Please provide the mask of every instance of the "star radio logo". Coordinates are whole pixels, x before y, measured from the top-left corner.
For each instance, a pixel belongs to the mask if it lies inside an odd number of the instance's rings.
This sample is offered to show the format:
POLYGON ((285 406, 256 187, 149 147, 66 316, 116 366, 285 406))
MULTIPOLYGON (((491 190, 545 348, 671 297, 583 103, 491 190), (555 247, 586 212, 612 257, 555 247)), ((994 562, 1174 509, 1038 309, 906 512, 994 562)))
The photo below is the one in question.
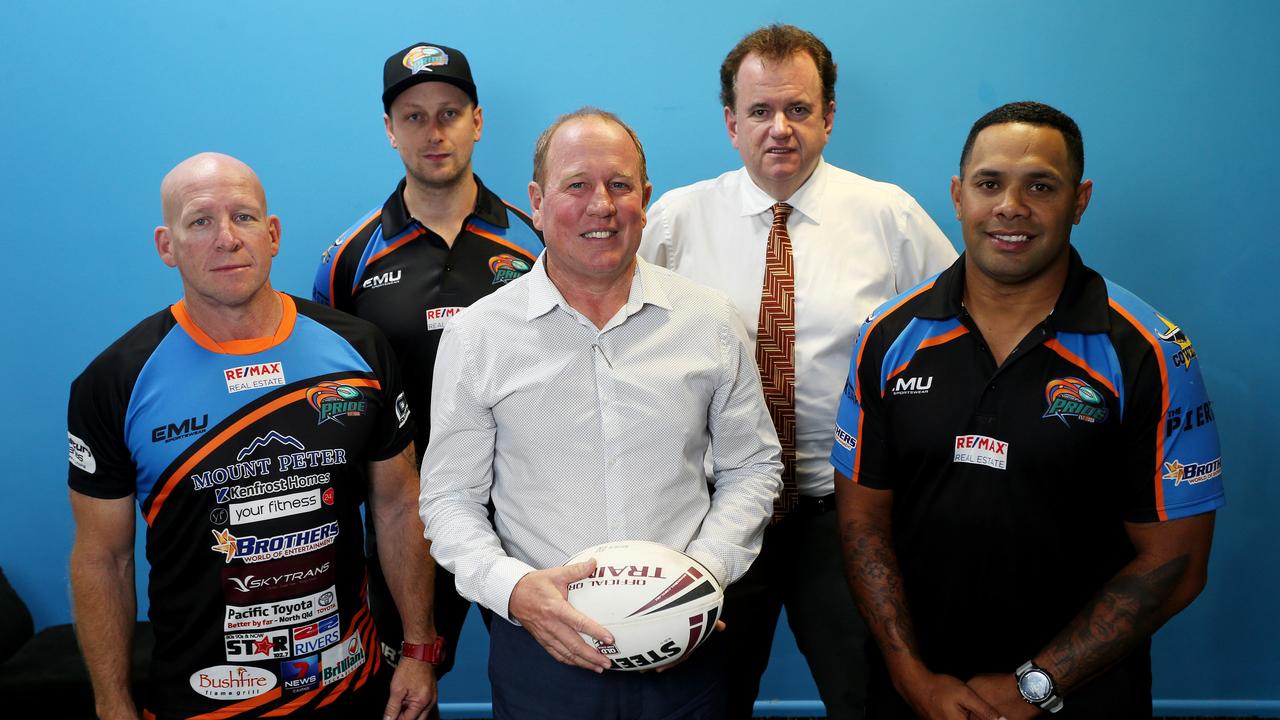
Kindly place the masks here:
POLYGON ((323 382, 310 388, 306 392, 307 401, 318 414, 318 425, 331 420, 341 425, 341 418, 345 416, 357 417, 367 413, 367 402, 359 389, 336 382, 323 382))
POLYGON ((1067 377, 1051 380, 1046 386, 1045 394, 1048 407, 1041 419, 1055 417, 1069 426, 1067 418, 1074 418, 1085 423, 1100 423, 1106 420, 1109 413, 1102 394, 1079 378, 1067 377))

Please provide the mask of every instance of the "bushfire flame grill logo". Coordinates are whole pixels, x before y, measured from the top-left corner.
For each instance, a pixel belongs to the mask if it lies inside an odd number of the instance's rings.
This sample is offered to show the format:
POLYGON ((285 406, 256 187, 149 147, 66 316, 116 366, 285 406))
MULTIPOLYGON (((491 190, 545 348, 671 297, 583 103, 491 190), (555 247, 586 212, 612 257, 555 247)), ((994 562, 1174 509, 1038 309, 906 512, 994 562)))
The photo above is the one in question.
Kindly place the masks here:
POLYGON ((330 420, 342 425, 341 416, 362 416, 367 410, 367 404, 361 392, 356 388, 333 382, 324 382, 308 389, 306 395, 308 403, 318 412, 318 425, 330 420))
POLYGON ((1103 395, 1079 378, 1068 377, 1050 381, 1046 386, 1045 394, 1048 407, 1042 418, 1056 417, 1069 426, 1067 418, 1072 417, 1086 423, 1100 423, 1106 420, 1108 414, 1103 395))

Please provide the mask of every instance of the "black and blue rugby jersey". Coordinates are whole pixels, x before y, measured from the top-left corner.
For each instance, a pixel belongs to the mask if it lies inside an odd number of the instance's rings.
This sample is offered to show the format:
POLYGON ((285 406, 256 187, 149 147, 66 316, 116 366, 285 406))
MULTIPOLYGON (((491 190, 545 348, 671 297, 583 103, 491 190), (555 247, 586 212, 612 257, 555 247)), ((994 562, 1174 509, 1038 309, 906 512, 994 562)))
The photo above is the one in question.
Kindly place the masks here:
POLYGON ((528 216, 487 189, 476 176, 478 191, 475 207, 452 246, 410 216, 402 198, 406 184, 403 179, 382 207, 363 217, 325 250, 314 282, 313 299, 373 322, 386 334, 400 362, 408 401, 418 423, 415 440, 420 453, 429 438, 430 382, 442 327, 450 316, 529 271, 544 245, 528 216))
POLYGON ((360 505, 367 496, 366 463, 393 457, 411 441, 412 426, 389 345, 371 324, 316 304, 280 295, 285 313, 274 338, 217 344, 191 321, 182 302, 142 321, 96 358, 72 385, 68 417, 71 465, 68 485, 76 492, 99 498, 136 497, 147 526, 150 611, 156 640, 146 707, 160 717, 256 717, 325 708, 366 684, 380 666, 376 636, 364 596, 366 578, 360 505))
POLYGON ((922 656, 931 669, 965 678, 981 672, 1010 672, 1041 649, 1134 554, 1123 523, 1165 521, 1211 511, 1224 504, 1217 430, 1192 343, 1178 327, 1127 291, 1087 268, 1073 248, 1068 279, 1051 315, 1026 337, 999 368, 963 304, 964 256, 937 277, 881 306, 864 324, 856 341, 849 377, 838 415, 831 461, 839 472, 864 486, 893 490, 892 529, 922 656))

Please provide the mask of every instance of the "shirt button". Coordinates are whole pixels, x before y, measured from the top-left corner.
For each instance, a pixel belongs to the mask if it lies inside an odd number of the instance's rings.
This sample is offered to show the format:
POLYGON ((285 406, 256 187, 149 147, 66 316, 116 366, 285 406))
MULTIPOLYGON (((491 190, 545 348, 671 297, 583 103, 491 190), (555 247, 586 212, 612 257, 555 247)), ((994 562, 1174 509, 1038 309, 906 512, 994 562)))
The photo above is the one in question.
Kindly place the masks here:
POLYGON ((452 270, 452 265, 448 264, 447 263, 444 267, 444 271, 448 272, 452 270))

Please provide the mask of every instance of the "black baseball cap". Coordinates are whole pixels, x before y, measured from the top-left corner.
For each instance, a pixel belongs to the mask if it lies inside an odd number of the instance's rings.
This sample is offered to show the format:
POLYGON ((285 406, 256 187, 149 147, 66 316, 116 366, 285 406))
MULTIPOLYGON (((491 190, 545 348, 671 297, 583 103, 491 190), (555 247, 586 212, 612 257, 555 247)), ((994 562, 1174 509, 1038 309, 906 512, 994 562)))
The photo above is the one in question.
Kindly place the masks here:
POLYGON ((392 55, 384 63, 384 90, 382 96, 385 111, 389 112, 390 106, 397 96, 410 87, 420 82, 435 81, 447 82, 462 90, 478 105, 477 92, 466 57, 461 51, 441 45, 429 43, 416 43, 392 55))

